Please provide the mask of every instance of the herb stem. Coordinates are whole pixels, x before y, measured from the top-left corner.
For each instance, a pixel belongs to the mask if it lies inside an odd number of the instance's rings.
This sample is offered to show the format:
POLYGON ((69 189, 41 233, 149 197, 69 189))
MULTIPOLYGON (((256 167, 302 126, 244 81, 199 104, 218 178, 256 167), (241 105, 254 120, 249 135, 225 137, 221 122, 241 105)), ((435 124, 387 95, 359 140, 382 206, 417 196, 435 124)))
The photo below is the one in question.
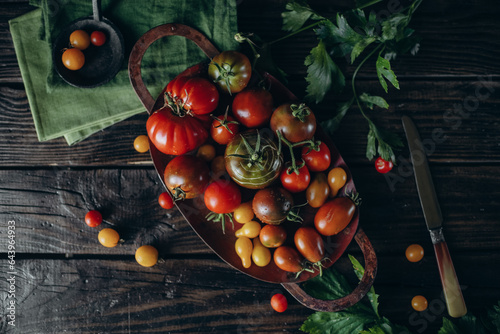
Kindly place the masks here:
POLYGON ((322 21, 318 21, 305 27, 302 27, 302 28, 295 31, 279 38, 277 39, 267 43, 269 45, 271 45, 278 42, 288 38, 297 34, 301 32, 309 29, 321 24, 322 21))

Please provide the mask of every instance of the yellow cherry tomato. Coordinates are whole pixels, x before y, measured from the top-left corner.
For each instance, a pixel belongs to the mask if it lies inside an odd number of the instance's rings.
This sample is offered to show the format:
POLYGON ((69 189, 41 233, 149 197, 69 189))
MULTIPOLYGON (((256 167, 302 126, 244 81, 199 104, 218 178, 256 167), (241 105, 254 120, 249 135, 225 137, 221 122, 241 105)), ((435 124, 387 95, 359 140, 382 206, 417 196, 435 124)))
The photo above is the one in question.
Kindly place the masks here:
POLYGON ((240 258, 242 262, 242 264, 244 268, 248 268, 250 267, 252 262, 251 259, 253 249, 253 245, 251 240, 247 237, 241 237, 236 240, 235 245, 235 249, 237 254, 240 258))
POLYGON ((266 266, 270 263, 271 259, 271 254, 270 250, 262 245, 259 238, 254 238, 253 240, 253 244, 252 259, 255 264, 260 267, 262 267, 266 266))
POLYGON ((326 174, 322 173, 317 173, 312 180, 310 184, 306 190, 306 198, 309 205, 314 208, 318 208, 322 206, 325 202, 328 197, 330 190, 327 180, 326 174))
POLYGON ((149 149, 149 141, 147 136, 145 135, 140 135, 136 137, 134 141, 134 147, 136 151, 140 153, 144 153, 148 151, 149 149))
POLYGON ((420 312, 426 310, 428 306, 428 302, 426 298, 424 296, 418 295, 414 297, 413 298, 411 302, 413 309, 420 312))
POLYGON ((347 178, 347 177, 346 173, 344 169, 340 167, 336 167, 332 169, 329 172, 327 177, 330 190, 330 197, 334 197, 337 196, 339 190, 345 185, 347 178))
POLYGON ((90 44, 90 37, 88 33, 86 31, 82 30, 76 30, 71 33, 71 34, 69 38, 70 40, 70 44, 75 48, 80 49, 78 50, 83 50, 87 49, 90 44))
POLYGON ((151 267, 155 265, 157 263, 158 259, 158 252, 156 248, 150 245, 143 245, 136 250, 135 257, 136 261, 142 266, 147 267, 151 267))
POLYGON ((422 246, 418 244, 411 244, 413 245, 408 246, 405 252, 406 258, 411 262, 418 262, 423 259, 424 254, 424 250, 422 246))
POLYGON ((113 229, 109 228, 104 228, 99 232, 98 237, 99 242, 104 246, 109 248, 117 246, 118 243, 120 239, 118 232, 113 229))
POLYGON ((246 223, 243 226, 235 232, 235 236, 238 237, 242 237, 244 236, 250 238, 254 238, 258 236, 259 236, 261 229, 261 224, 258 222, 254 221, 250 221, 246 223))
POLYGON ((200 146, 198 149, 196 156, 208 162, 212 161, 215 157, 216 155, 216 151, 214 146, 209 144, 207 144, 200 146))
POLYGON ((250 221, 255 217, 254 212, 252 208, 252 202, 250 201, 248 202, 242 203, 235 209, 233 213, 233 217, 235 221, 241 224, 244 224, 250 221))
POLYGON ((85 57, 82 51, 76 48, 69 48, 64 51, 62 55, 62 62, 64 66, 70 70, 71 70, 75 71, 80 69, 84 66, 85 62, 85 57))

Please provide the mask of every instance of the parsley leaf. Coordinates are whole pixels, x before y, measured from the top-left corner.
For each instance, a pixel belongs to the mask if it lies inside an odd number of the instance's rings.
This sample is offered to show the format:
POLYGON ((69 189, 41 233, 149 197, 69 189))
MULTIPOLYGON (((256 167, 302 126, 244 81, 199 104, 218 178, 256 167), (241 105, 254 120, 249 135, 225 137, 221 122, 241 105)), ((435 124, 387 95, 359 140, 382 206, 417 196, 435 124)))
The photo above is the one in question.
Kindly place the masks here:
POLYGON ((345 311, 341 311, 339 312, 317 312, 308 317, 308 318, 303 324, 300 329, 301 331, 312 334, 346 334, 359 333, 365 326, 373 321, 373 319, 362 314, 345 311))
POLYGON ((342 120, 353 103, 355 99, 351 99, 351 100, 337 104, 337 115, 321 123, 322 127, 331 135, 338 129, 342 120))
POLYGON ((468 314, 456 320, 456 322, 453 322, 447 318, 443 318, 443 327, 439 330, 438 334, 485 334, 487 333, 484 327, 480 321, 473 315, 468 314))
POLYGON ((488 321, 484 321, 490 326, 488 326, 490 330, 491 331, 495 333, 500 334, 500 302, 499 300, 498 305, 493 305, 493 307, 487 311, 487 313, 488 321))
POLYGON ((306 80, 308 84, 306 91, 307 92, 306 99, 313 100, 317 103, 322 100, 327 92, 332 88, 336 91, 341 91, 345 85, 345 77, 338 67, 333 61, 329 55, 322 40, 320 40, 319 44, 311 50, 309 55, 305 58, 305 65, 308 67, 306 80))
POLYGON ((369 131, 367 137, 367 146, 366 155, 369 160, 373 159, 377 153, 386 161, 395 161, 395 154, 392 147, 396 148, 403 147, 403 143, 398 135, 381 129, 378 129, 375 124, 371 121, 369 121, 369 131), (378 141, 378 147, 376 144, 378 141))
MULTIPOLYGON (((378 299, 379 295, 375 293, 374 287, 372 286, 367 294, 368 299, 372 307, 375 314, 379 317, 378 308, 379 304, 378 299)), ((363 267, 360 263, 356 258, 349 254, 349 258, 353 266, 355 273, 359 280, 361 280, 363 276, 365 271, 363 267)))
POLYGON ((365 331, 360 332, 360 334, 408 334, 410 333, 408 329, 406 327, 391 323, 388 319, 384 317, 381 322, 365 331))
POLYGON ((379 96, 373 96, 367 93, 364 93, 359 96, 360 101, 362 101, 369 109, 373 109, 374 105, 379 106, 377 107, 388 109, 389 106, 385 99, 379 96))
POLYGON ((392 70, 391 67, 389 60, 388 60, 384 58, 379 55, 376 64, 377 75, 380 82, 386 93, 388 92, 388 86, 386 81, 384 80, 387 79, 395 88, 399 89, 399 83, 395 74, 392 70))
POLYGON ((289 32, 297 31, 310 19, 316 20, 320 20, 325 19, 316 13, 308 6, 306 2, 302 1, 293 1, 286 4, 286 11, 282 13, 283 23, 282 29, 285 31, 291 31, 289 32))

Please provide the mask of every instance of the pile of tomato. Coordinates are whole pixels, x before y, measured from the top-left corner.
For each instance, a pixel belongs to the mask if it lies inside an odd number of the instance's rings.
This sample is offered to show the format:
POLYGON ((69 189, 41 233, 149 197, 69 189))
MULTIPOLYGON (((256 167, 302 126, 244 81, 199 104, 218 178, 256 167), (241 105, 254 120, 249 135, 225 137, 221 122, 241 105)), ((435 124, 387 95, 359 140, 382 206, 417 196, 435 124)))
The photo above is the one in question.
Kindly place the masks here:
POLYGON ((341 191, 348 180, 346 172, 341 166, 332 166, 332 156, 327 144, 318 140, 316 119, 314 113, 306 104, 289 101, 277 104, 269 89, 269 81, 252 70, 250 62, 245 55, 236 51, 225 51, 214 57, 204 71, 188 69, 169 82, 164 91, 164 105, 150 115, 146 125, 149 138, 156 149, 165 154, 174 156, 168 163, 164 171, 164 182, 171 196, 170 200, 163 197, 164 207, 169 207, 173 202, 203 197, 203 203, 209 212, 206 216, 206 224, 220 223, 220 233, 227 233, 227 226, 232 226, 236 237, 235 249, 245 269, 253 265, 264 267, 273 261, 279 269, 298 275, 304 271, 321 271, 328 257, 325 251, 325 238, 340 233, 352 220, 359 202, 355 194, 347 194, 341 191), (314 224, 304 224, 303 210, 307 207, 314 212, 314 224))
POLYGON ((84 66, 85 62, 85 55, 83 51, 87 49, 91 45, 98 47, 102 46, 106 41, 106 35, 101 31, 94 31, 89 35, 85 30, 79 29, 72 32, 69 38, 70 48, 65 49, 62 55, 62 62, 64 66, 70 70, 75 71, 80 69, 84 66))

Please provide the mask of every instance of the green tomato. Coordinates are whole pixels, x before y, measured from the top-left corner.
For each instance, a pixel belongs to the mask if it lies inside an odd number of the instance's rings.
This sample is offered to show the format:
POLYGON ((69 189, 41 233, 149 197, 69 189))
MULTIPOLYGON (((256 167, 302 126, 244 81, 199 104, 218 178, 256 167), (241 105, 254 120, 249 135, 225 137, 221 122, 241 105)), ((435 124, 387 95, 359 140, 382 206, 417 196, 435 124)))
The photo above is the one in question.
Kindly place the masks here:
POLYGON ((233 180, 240 186, 251 189, 261 189, 267 187, 279 177, 283 162, 282 153, 279 151, 278 146, 273 139, 265 136, 261 136, 258 130, 249 130, 234 137, 228 144, 225 151, 225 166, 228 173, 233 180))

